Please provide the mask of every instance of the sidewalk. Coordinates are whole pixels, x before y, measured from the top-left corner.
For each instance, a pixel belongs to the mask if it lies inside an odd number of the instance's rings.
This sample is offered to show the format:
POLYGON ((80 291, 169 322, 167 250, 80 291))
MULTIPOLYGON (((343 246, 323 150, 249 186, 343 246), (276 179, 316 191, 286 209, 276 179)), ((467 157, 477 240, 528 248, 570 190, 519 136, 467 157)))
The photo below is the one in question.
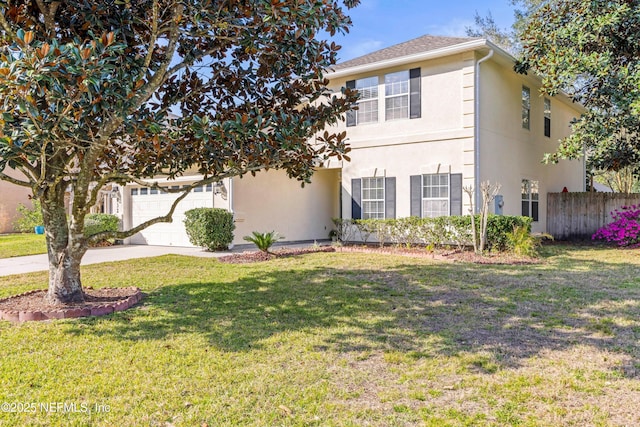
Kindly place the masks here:
MULTIPOLYGON (((218 252, 208 252, 199 248, 163 246, 131 245, 118 245, 107 247, 89 249, 82 260, 82 265, 86 265, 107 262, 159 256, 169 254, 173 254, 198 257, 213 258, 221 257, 233 253, 257 250, 253 244, 235 246, 232 251, 218 252)), ((46 254, 0 259, 0 276, 4 276, 48 270, 48 258, 46 254)), ((276 247, 309 247, 312 243, 307 242, 293 242, 273 245, 276 247)))

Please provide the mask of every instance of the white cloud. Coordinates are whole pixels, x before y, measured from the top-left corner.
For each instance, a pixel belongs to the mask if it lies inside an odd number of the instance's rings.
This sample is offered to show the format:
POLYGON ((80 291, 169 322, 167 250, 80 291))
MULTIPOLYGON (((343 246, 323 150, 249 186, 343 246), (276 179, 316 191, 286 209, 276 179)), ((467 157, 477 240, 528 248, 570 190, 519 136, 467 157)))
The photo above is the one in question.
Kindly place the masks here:
POLYGON ((462 37, 466 36, 466 27, 471 27, 475 24, 472 20, 467 20, 458 18, 454 18, 448 22, 441 24, 432 24, 425 27, 427 33, 433 35, 441 36, 462 37))

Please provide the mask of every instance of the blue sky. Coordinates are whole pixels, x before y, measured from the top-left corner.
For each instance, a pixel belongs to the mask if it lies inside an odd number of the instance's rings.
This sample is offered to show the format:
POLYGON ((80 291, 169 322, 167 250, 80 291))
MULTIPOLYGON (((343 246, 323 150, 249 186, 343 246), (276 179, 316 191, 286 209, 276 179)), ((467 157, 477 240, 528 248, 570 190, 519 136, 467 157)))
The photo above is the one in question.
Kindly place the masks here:
POLYGON ((509 0, 486 0, 482 1, 458 0, 431 1, 426 0, 361 0, 361 4, 349 13, 353 21, 353 26, 349 34, 335 38, 336 42, 343 46, 340 52, 340 62, 426 34, 452 36, 465 36, 465 28, 473 24, 476 10, 484 17, 489 10, 500 27, 509 27, 513 21, 513 8, 509 0))

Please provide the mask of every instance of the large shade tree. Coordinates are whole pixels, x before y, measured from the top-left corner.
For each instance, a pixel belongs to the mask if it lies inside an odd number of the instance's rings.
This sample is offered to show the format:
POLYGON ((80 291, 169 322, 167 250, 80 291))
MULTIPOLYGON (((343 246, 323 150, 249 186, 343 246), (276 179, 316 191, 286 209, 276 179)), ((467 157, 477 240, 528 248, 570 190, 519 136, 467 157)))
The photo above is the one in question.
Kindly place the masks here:
POLYGON ((79 266, 91 240, 128 237, 157 222, 170 221, 176 203, 167 214, 118 233, 85 235, 84 219, 104 185, 134 182, 166 191, 150 178, 162 175, 171 179, 192 170, 204 178, 177 194, 177 204, 194 186, 275 167, 302 181, 309 181, 314 167, 331 156, 342 158, 348 151, 344 133, 326 132, 325 127, 336 123, 354 100, 354 93, 332 94, 322 73, 336 62, 339 47, 325 38, 348 29, 351 23, 345 12, 359 0, 193 0, 116 0, 89 2, 81 0, 30 0, 26 1, 0 1, 0 178, 31 189, 35 198, 41 202, 50 264, 48 300, 57 304, 84 300, 79 266), (25 178, 13 178, 6 173, 9 167, 21 171, 25 178), (65 208, 65 192, 73 195, 69 213, 65 208))
POLYGON ((586 151, 594 169, 618 171, 627 167, 639 172, 640 158, 640 2, 633 0, 614 0, 602 1, 580 0, 537 1, 522 33, 521 60, 516 69, 522 72, 532 69, 542 76, 543 91, 551 95, 563 90, 587 107, 588 111, 573 124, 573 134, 562 141, 558 151, 549 155, 548 160, 579 157, 586 151))

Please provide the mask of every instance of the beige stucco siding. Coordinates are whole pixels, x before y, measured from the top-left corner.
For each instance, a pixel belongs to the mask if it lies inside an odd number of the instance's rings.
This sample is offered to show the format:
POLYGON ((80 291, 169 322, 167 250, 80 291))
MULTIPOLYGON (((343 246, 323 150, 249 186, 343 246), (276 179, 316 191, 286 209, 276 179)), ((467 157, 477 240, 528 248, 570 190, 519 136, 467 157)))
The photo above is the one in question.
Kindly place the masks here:
POLYGON ((339 193, 340 171, 336 169, 322 169, 315 172, 311 183, 302 188, 299 181, 288 178, 284 171, 259 172, 255 177, 249 175, 242 178, 234 178, 232 185, 233 197, 232 201, 236 225, 234 244, 247 243, 242 236, 250 235, 252 231, 265 232, 274 230, 284 236, 286 241, 329 239, 329 232, 333 229, 332 218, 339 216, 339 193))
POLYGON ((500 192, 504 198, 504 215, 521 215, 521 179, 538 180, 540 187, 540 220, 532 226, 535 232, 546 231, 546 193, 561 191, 565 186, 570 191, 584 191, 584 164, 582 160, 564 161, 554 165, 542 163, 544 153, 556 151, 559 139, 570 134, 569 122, 581 113, 576 107, 560 97, 549 98, 551 102, 551 138, 544 137, 544 97, 539 94, 539 82, 533 77, 518 75, 509 68, 492 61, 481 64, 480 81, 480 179, 499 183, 503 186, 500 192), (522 85, 530 87, 531 97, 530 130, 522 128, 522 85))
POLYGON ((342 175, 343 195, 343 217, 348 218, 352 217, 351 206, 351 180, 365 177, 382 176, 396 178, 396 218, 410 216, 410 176, 415 175, 439 173, 462 173, 464 166, 464 148, 469 138, 457 138, 448 140, 436 140, 413 143, 355 149, 352 153, 352 162, 344 162, 342 175))
POLYGON ((381 70, 372 73, 358 74, 344 78, 337 79, 331 82, 331 87, 338 93, 348 80, 355 80, 374 76, 378 76, 378 109, 379 119, 377 123, 369 123, 347 128, 343 121, 339 126, 341 130, 348 130, 350 142, 354 148, 363 145, 385 145, 400 142, 406 142, 408 138, 414 142, 424 140, 426 135, 433 134, 448 134, 464 129, 465 105, 465 68, 469 62, 463 54, 448 58, 421 62, 410 66, 394 67, 381 70), (421 68, 421 117, 416 119, 385 120, 385 98, 384 75, 400 71, 406 71, 415 68, 421 68))
MULTIPOLYGON (((20 186, 4 181, 0 181, 0 233, 6 233, 14 231, 13 224, 17 216, 17 208, 20 203, 28 207, 32 207, 32 203, 29 197, 31 190, 25 187, 20 186)), ((23 175, 14 170, 8 169, 4 171, 9 176, 20 179, 23 175)))

